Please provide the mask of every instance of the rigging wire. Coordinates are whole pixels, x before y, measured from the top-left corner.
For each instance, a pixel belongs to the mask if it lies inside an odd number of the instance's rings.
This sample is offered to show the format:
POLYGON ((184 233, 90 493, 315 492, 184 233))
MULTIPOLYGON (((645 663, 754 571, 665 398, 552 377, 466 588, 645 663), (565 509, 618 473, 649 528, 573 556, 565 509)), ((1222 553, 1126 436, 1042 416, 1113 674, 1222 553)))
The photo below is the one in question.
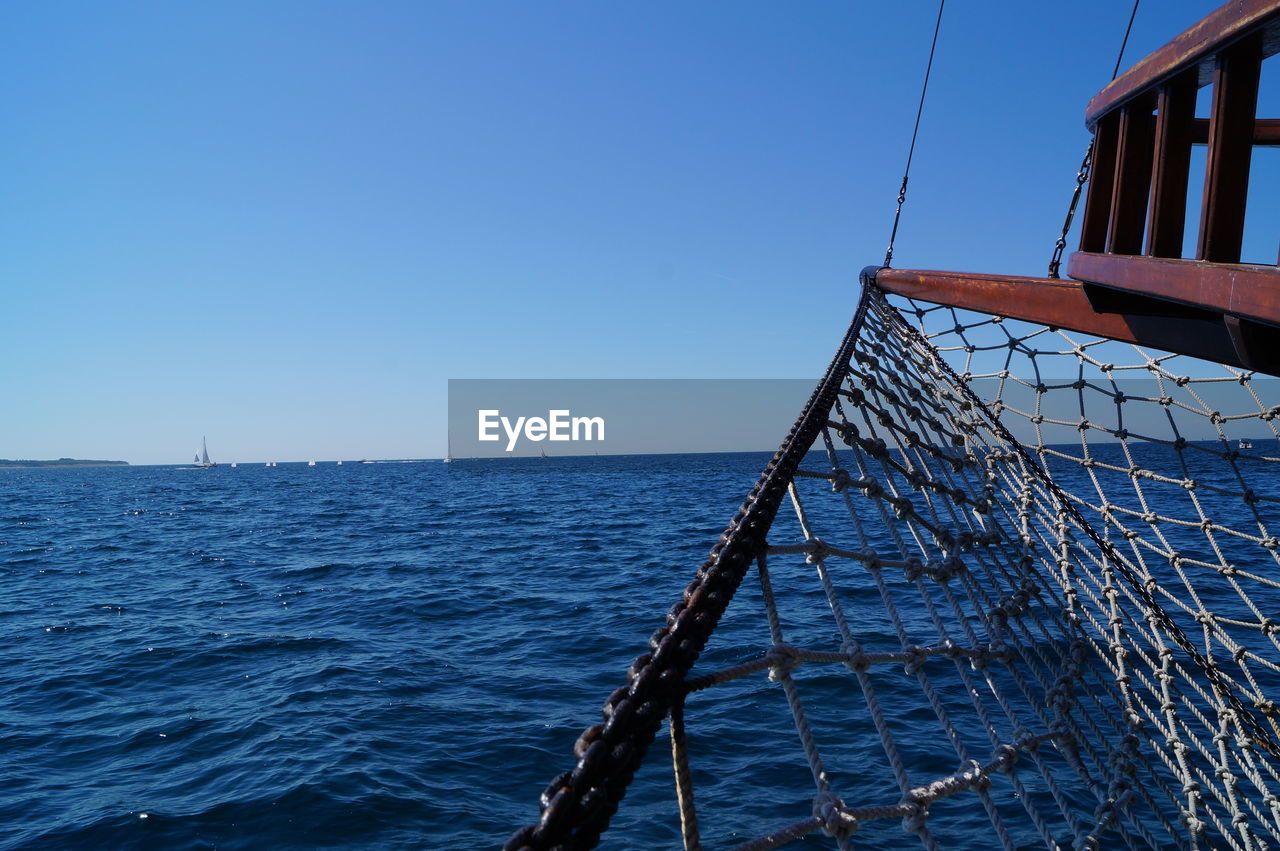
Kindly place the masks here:
MULTIPOLYGON (((1084 185, 1088 182, 1091 170, 1096 138, 1090 142, 1076 176, 1076 184, 1060 235, 1055 243, 1055 248, 1048 267, 1048 277, 1055 279, 1060 278, 1061 259, 1066 246, 1066 242, 1084 185)), ((1111 77, 1112 81, 1116 80, 1141 0, 1134 0, 1126 29, 1118 53, 1111 77)))
POLYGON ((923 109, 938 39, 943 12, 946 0, 940 0, 931 46, 921 91, 919 102, 902 182, 900 188, 889 241, 883 265, 889 267, 892 259, 894 242, 896 238, 902 208, 905 201, 909 175, 922 116, 923 109))
POLYGON ((1112 82, 1117 77, 1136 15, 1139 6, 1140 0, 1135 0, 1131 12, 1122 42, 1118 54, 1111 78, 1112 82))

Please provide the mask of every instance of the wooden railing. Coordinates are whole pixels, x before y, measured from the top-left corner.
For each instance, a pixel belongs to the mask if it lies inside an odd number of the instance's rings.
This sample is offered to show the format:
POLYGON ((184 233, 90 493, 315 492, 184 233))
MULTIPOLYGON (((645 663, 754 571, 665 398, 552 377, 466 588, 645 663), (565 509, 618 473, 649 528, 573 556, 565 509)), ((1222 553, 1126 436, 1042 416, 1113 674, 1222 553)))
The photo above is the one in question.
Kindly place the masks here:
MULTIPOLYGON (((1082 225, 1081 252, 1139 256, 1149 257, 1182 258, 1192 145, 1207 143, 1207 164, 1194 260, 1231 264, 1240 263, 1252 150, 1255 144, 1278 144, 1277 120, 1258 121, 1255 113, 1262 60, 1280 50, 1280 2, 1274 0, 1229 3, 1125 73, 1095 97, 1086 110, 1086 122, 1095 132, 1094 172, 1082 225), (1211 113, 1207 122, 1194 117, 1198 89, 1212 83, 1211 113)), ((1215 270, 1202 267, 1200 274, 1212 276, 1215 270)))
MULTIPOLYGON (((1280 266, 1241 263, 1253 148, 1280 145, 1280 119, 1256 116, 1262 61, 1280 51, 1280 0, 1233 0, 1118 77, 1092 100, 1086 110, 1086 125, 1095 132, 1092 171, 1081 227, 1080 250, 1070 256, 1067 280, 883 269, 874 276, 877 286, 913 297, 1096 334, 1280 374, 1280 266), (1202 190, 1191 179, 1193 146, 1207 145, 1206 164, 1194 250, 1184 257, 1189 192, 1202 190), (1210 117, 1195 117, 1198 91, 1212 84, 1210 117)), ((1255 201, 1276 211, 1280 186, 1255 201)))

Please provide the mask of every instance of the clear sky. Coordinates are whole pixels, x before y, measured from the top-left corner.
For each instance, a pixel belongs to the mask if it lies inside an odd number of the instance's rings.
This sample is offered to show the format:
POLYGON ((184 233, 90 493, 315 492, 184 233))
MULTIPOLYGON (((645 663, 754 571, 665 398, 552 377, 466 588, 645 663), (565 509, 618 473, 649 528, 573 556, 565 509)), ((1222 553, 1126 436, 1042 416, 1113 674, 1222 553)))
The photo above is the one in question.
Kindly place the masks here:
MULTIPOLYGON (((49 3, 0 5, 0 298, 0 457, 93 457, 152 463, 186 462, 204 433, 217 461, 442 456, 447 378, 792 377, 820 375, 853 310, 858 269, 882 259, 935 13, 934 2, 442 2, 49 3)), ((1087 140, 1084 103, 1108 81, 1130 4, 1111 0, 1065 3, 951 1, 947 10, 895 259, 895 265, 1042 274, 1087 140)), ((1140 9, 1127 58, 1136 61, 1219 4, 1164 1, 1140 9)))

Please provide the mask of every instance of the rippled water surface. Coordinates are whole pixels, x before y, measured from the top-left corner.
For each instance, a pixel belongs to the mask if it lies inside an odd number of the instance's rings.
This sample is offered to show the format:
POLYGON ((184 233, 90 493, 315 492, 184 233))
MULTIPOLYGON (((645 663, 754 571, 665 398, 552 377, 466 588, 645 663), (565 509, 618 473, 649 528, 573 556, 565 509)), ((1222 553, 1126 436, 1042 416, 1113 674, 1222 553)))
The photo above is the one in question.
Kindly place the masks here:
MULTIPOLYGON (((0 470, 0 565, 5 591, 0 612, 0 846, 16 848, 136 848, 493 847, 537 814, 537 795, 553 776, 571 766, 570 748, 690 578, 768 459, 767 453, 468 462, 216 468, 208 471, 169 467, 0 470)), ((722 756, 694 763, 699 800, 720 804, 703 828, 713 844, 803 817, 812 788, 784 701, 762 677, 726 687, 736 698, 690 715, 691 748, 716 740, 722 756), (743 799, 744 787, 782 791, 743 799)), ((659 740, 606 838, 605 847, 676 847, 679 830, 665 745, 659 740)), ((884 758, 853 701, 818 702, 815 722, 844 730, 829 765, 835 778, 882 770, 884 758)), ((769 642, 756 591, 745 585, 705 658, 706 666, 732 664, 755 655, 769 642)), ((788 592, 785 614, 803 635, 806 608, 823 610, 821 590, 814 583, 788 592)), ((887 685, 884 700, 903 719, 920 708, 917 693, 887 685)), ((813 671, 812 689, 848 689, 837 674, 813 671)), ((862 628, 876 630, 872 598, 862 628)))
MULTIPOLYGON (((591 720, 756 477, 768 455, 745 455, 460 463, 368 464, 190 469, 163 467, 0 470, 0 569, 5 589, 0 614, 0 846, 25 848, 174 847, 462 847, 499 845, 515 826, 536 816, 538 792, 566 763, 573 738, 591 720)), ((658 842, 675 836, 667 819, 658 842)))

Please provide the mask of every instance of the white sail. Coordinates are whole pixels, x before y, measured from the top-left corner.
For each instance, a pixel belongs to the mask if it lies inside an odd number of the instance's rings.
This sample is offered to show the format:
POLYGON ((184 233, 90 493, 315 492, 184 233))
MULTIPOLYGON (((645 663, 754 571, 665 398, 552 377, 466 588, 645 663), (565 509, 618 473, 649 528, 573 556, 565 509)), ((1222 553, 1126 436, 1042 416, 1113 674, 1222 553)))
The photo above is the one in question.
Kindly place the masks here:
POLYGON ((207 449, 207 439, 202 436, 202 442, 201 449, 195 454, 194 463, 197 467, 208 469, 218 465, 210 460, 207 449))

